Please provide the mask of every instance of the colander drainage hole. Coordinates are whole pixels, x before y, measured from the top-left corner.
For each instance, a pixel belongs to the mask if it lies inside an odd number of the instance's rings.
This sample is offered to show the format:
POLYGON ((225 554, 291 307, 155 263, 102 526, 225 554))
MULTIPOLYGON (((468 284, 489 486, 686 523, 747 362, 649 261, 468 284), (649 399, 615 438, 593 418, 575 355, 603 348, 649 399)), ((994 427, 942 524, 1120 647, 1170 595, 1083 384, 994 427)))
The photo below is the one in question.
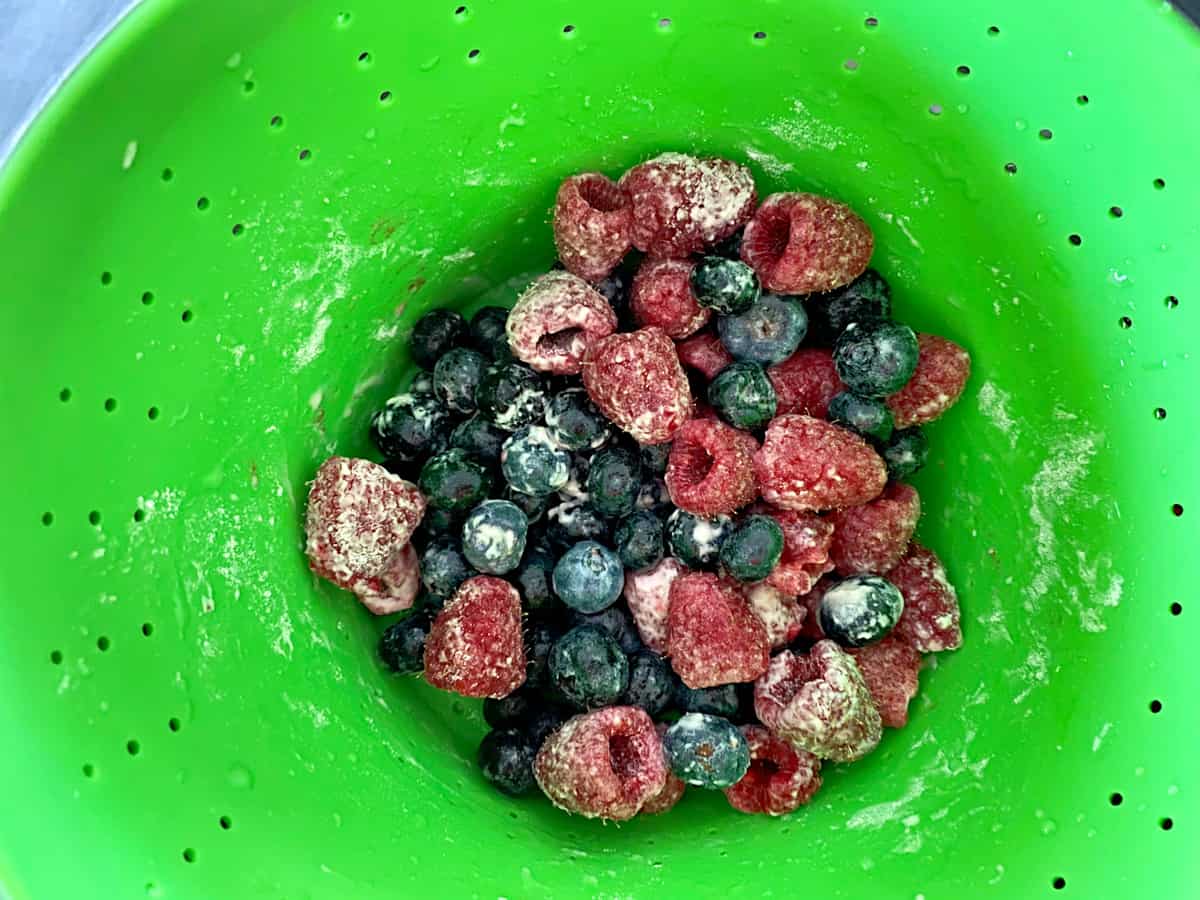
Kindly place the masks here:
POLYGON ((92 778, 95 773, 95 769, 93 764, 87 763, 82 766, 82 772, 85 778, 92 778))
POLYGON ((104 406, 105 411, 110 413, 115 411, 117 407, 117 399, 110 397, 105 400, 104 406))
POLYGON ((1004 170, 1009 174, 1016 174, 1017 170, 1017 165, 1013 162, 1007 162, 1004 166, 1004 170))
POLYGON ((1181 517, 1184 512, 1184 507, 1180 503, 1176 503, 1172 505, 1172 512, 1175 517, 1181 517))
POLYGON ((379 95, 379 100, 381 104, 386 104, 390 102, 392 97, 392 92, 389 90, 383 90, 379 95))
POLYGON ((127 753, 131 756, 137 756, 140 752, 140 743, 136 740, 129 740, 126 745, 127 753))
POLYGON ((957 74, 962 77, 970 76, 971 70, 969 66, 965 65, 959 65, 956 69, 957 74))
POLYGON ((1174 602, 1170 605, 1169 610, 1172 616, 1178 616, 1182 613, 1183 609, 1182 605, 1178 602, 1174 602))
POLYGON ((68 402, 71 398, 72 394, 71 390, 65 387, 59 391, 59 400, 64 403, 68 402))
POLYGON ((91 525, 98 526, 101 521, 101 513, 96 510, 91 510, 88 515, 88 520, 91 525))
POLYGON ((1115 792, 1110 795, 1110 804, 1115 807, 1122 804, 1124 799, 1122 794, 1119 792, 1115 792))
POLYGON ((1124 214, 1123 209, 1119 206, 1114 205, 1110 207, 1109 212, 1110 217, 1116 219, 1122 218, 1124 214))
POLYGON ((106 636, 100 636, 97 640, 97 649, 102 652, 107 652, 111 645, 110 639, 106 636))
POLYGON ((219 825, 222 830, 230 830, 232 827, 232 819, 227 815, 222 815, 219 819, 219 825))
POLYGON ((1178 308, 1179 303, 1178 298, 1174 295, 1168 295, 1164 301, 1165 306, 1170 309, 1178 308))
POLYGON ((196 860, 196 851, 192 848, 185 848, 182 854, 184 861, 188 863, 194 863, 196 860))
POLYGON ((461 5, 455 8, 454 13, 457 16, 461 16, 465 15, 467 11, 467 7, 465 5, 461 5))
POLYGON ((193 317, 193 312, 189 309, 185 309, 181 314, 181 322, 187 323, 191 321, 193 317))
POLYGON ((1128 316, 1122 316, 1119 320, 1119 324, 1122 329, 1127 329, 1131 328, 1133 324, 1133 320, 1128 316))
POLYGON ((196 204, 197 209, 201 211, 207 210, 210 206, 210 202, 208 198, 204 196, 202 196, 197 199, 196 204))
POLYGON ((48 511, 44 512, 41 518, 42 524, 47 527, 53 524, 54 518, 53 513, 48 511))
POLYGON ((364 65, 369 64, 371 58, 369 52, 363 51, 358 55, 357 60, 360 63, 364 65))
POLYGON ((1153 181, 1154 188, 1158 190, 1162 190, 1166 188, 1166 183, 1164 179, 1160 178, 1155 178, 1153 181))
POLYGON ((311 158, 311 151, 306 148, 301 150, 298 156, 299 160, 305 161, 311 158))
POLYGON ((1174 824, 1172 819, 1169 817, 1165 817, 1160 820, 1159 824, 1161 829, 1165 831, 1168 831, 1172 829, 1174 824))
POLYGON ((269 127, 276 129, 280 128, 283 124, 283 117, 277 114, 272 116, 269 122, 269 127))
POLYGON ((1078 233, 1073 233, 1068 236, 1068 241, 1074 246, 1080 246, 1082 243, 1082 238, 1078 233))
POLYGON ((1165 419, 1167 416, 1167 411, 1164 407, 1159 407, 1155 409, 1153 414, 1156 419, 1161 420, 1165 419))
POLYGON ((866 18, 864 23, 865 27, 870 28, 874 28, 878 26, 879 22, 878 18, 871 16, 866 18))
POLYGON ((254 82, 248 80, 243 83, 243 89, 244 93, 248 94, 254 91, 256 86, 254 82))
POLYGON ((1150 712, 1153 714, 1157 714, 1161 711, 1163 707, 1161 702, 1157 699, 1152 701, 1149 705, 1150 712))
POLYGON ((469 51, 467 55, 468 59, 475 59, 479 56, 481 51, 478 48, 474 48, 469 51))
POLYGON ((1066 886, 1066 879, 1060 876, 1053 879, 1052 883, 1052 887, 1056 890, 1063 890, 1066 886))
POLYGON ((50 654, 50 660, 53 665, 61 665, 63 661, 63 653, 59 650, 53 650, 50 654))
POLYGON ((754 40, 761 41, 766 39, 767 33, 763 31, 756 31, 753 35, 754 40))
POLYGON ((141 297, 142 304, 148 306, 153 304, 154 300, 154 294, 150 291, 144 291, 141 297))
POLYGON ((1076 99, 1077 104, 1081 106, 1085 106, 1089 104, 1090 100, 1087 94, 1080 94, 1076 99))
POLYGON ((669 18, 661 18, 658 22, 659 28, 665 31, 670 29, 672 25, 672 20, 669 18))
POLYGON ((988 27, 987 32, 990 36, 996 36, 1000 34, 1000 29, 997 25, 992 25, 988 27))
POLYGON ((145 622, 141 627, 141 632, 144 637, 149 637, 153 634, 154 628, 153 624, 149 622, 145 622))
POLYGON ((133 514, 133 520, 139 523, 144 521, 146 517, 146 513, 144 509, 140 508, 136 508, 133 514))
POLYGON ((855 71, 859 68, 859 64, 858 60, 854 59, 847 59, 844 63, 844 68, 850 71, 855 71))
POLYGON ((1046 128, 1041 128, 1038 133, 1040 139, 1047 141, 1053 138, 1053 133, 1050 129, 1046 128))
POLYGON ((234 237, 240 236, 244 231, 244 225, 240 223, 237 223, 232 226, 231 232, 234 237))
POLYGON ((572 24, 568 24, 563 26, 562 31, 565 34, 572 34, 576 30, 576 26, 572 24))
POLYGON ((181 721, 176 717, 171 717, 168 721, 168 727, 170 731, 176 733, 180 731, 181 727, 181 721))
POLYGON ((107 286, 112 285, 113 277, 112 273, 108 271, 103 271, 100 276, 100 281, 102 285, 107 286))
POLYGON ((932 104, 929 108, 929 113, 935 116, 939 116, 943 113, 943 108, 941 104, 932 104))
POLYGON ((160 413, 159 409, 155 406, 151 406, 147 411, 147 416, 149 420, 153 421, 158 419, 160 413))

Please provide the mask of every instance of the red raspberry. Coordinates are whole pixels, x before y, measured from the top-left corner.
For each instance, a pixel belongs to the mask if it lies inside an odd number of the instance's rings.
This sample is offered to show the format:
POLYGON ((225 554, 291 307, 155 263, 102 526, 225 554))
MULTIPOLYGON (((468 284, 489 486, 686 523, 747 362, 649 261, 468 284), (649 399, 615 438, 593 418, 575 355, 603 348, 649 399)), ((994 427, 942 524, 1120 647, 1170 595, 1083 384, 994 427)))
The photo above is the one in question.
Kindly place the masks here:
POLYGON ((408 566, 416 559, 408 540, 423 516, 427 502, 417 487, 368 460, 332 456, 321 465, 310 487, 306 515, 306 553, 314 573, 353 593, 375 614, 387 614, 411 607, 415 594, 411 589, 408 566))
POLYGON ((861 673, 851 657, 833 641, 821 640, 804 656, 785 650, 771 660, 769 670, 755 682, 755 710, 761 722, 777 736, 824 759, 847 762, 863 757, 878 745, 881 735, 881 719, 861 673))
MULTIPOLYGON (((686 790, 686 784, 668 768, 666 782, 660 792, 647 800, 641 808, 641 813, 645 815, 661 814, 670 810, 679 802, 686 790)), ((669 724, 661 722, 655 725, 656 734, 661 742, 669 724)))
POLYGON ((798 599, 798 603, 804 606, 807 611, 802 623, 801 636, 814 641, 824 639, 825 635, 820 625, 818 612, 821 601, 829 588, 836 584, 838 580, 828 577, 824 577, 819 580, 812 590, 798 599))
POLYGON ((730 513, 753 501, 756 495, 754 472, 754 453, 757 447, 753 437, 714 418, 689 420, 677 433, 671 448, 665 480, 672 501, 677 507, 698 515, 711 516, 730 513))
POLYGON ((767 373, 777 395, 777 415, 796 413, 819 418, 827 417, 829 401, 837 394, 847 389, 836 372, 831 350, 820 348, 804 348, 797 351, 784 361, 768 368, 767 373))
POLYGON ((769 645, 764 627, 751 610, 736 583, 709 573, 687 573, 676 578, 671 588, 668 622, 668 654, 674 669, 688 687, 695 689, 737 682, 753 681, 766 670, 769 657, 769 645))
POLYGON ((903 428, 927 423, 936 419, 957 402, 963 391, 970 374, 971 360, 966 350, 948 339, 929 334, 918 333, 919 357, 915 372, 905 387, 887 399, 887 404, 894 414, 896 428, 903 428))
POLYGON ((711 316, 711 310, 699 306, 690 286, 690 277, 694 263, 685 260, 648 258, 643 261, 633 281, 630 297, 630 309, 636 322, 641 326, 657 326, 673 339, 682 339, 692 334, 707 323, 711 316))
POLYGON ((568 272, 554 271, 537 278, 518 299, 509 314, 506 327, 508 342, 515 356, 535 369, 556 374, 577 374, 586 349, 599 339, 613 333, 617 327, 616 315, 608 301, 582 279, 568 272))
POLYGON ((904 610, 892 634, 924 654, 956 649, 962 645, 959 602, 955 588, 949 583, 943 564, 933 552, 913 541, 905 555, 885 577, 899 588, 904 598, 904 610))
POLYGON ((709 331, 702 331, 676 344, 677 353, 682 364, 701 373, 706 379, 711 380, 722 370, 734 361, 717 335, 709 331))
POLYGON ((774 816, 785 815, 808 803, 821 786, 820 759, 807 751, 801 750, 770 734, 768 730, 757 725, 745 725, 740 728, 750 748, 751 764, 743 778, 724 792, 731 806, 741 812, 753 814, 762 813, 774 816))
POLYGON ((515 588, 498 577, 480 575, 465 580, 434 620, 425 646, 424 657, 425 678, 433 686, 469 697, 504 698, 522 684, 526 676, 526 663, 522 637, 520 596, 515 588))
POLYGON ((534 775, 541 789, 558 808, 590 818, 602 818, 620 821, 633 818, 646 802, 664 790, 668 773, 661 741, 649 716, 638 707, 614 706, 575 716, 545 740, 534 761, 534 775))
POLYGON ((914 531, 921 512, 920 498, 916 490, 910 486, 899 483, 890 483, 878 498, 864 505, 834 512, 829 518, 835 526, 830 554, 839 574, 881 573, 893 568, 903 555, 914 531))
POLYGON ((584 384, 591 399, 606 416, 641 444, 655 444, 669 441, 690 417, 692 408, 690 388, 671 341, 661 329, 651 327, 628 333, 612 334, 592 342, 585 353, 581 370, 584 384))
POLYGON ((649 569, 640 572, 628 571, 625 577, 624 596, 643 642, 649 649, 664 655, 667 649, 668 612, 671 585, 677 577, 690 571, 674 557, 665 557, 649 569))
POLYGON ((822 575, 832 570, 833 564, 830 560, 830 546, 834 536, 834 525, 829 521, 813 514, 772 508, 764 504, 761 512, 774 518, 782 528, 784 536, 784 549, 779 563, 767 578, 766 583, 774 587, 787 597, 794 598, 807 594, 822 575))
POLYGON ((754 457, 754 469, 760 492, 766 501, 781 508, 802 511, 817 511, 861 505, 879 495, 886 483, 887 475, 883 460, 862 438, 833 424, 803 415, 790 414, 776 417, 769 425, 761 448, 754 457))
POLYGON ((589 281, 595 282, 607 276, 620 261, 630 246, 631 205, 628 198, 615 182, 602 174, 591 172, 572 176, 563 181, 557 193, 554 217, 554 236, 559 258, 567 270, 589 281))
POLYGON ((907 724, 909 703, 918 691, 922 658, 914 648, 890 635, 879 643, 847 650, 855 660, 881 716, 884 727, 900 728, 907 724))
POLYGON ((620 184, 632 202, 631 237, 633 245, 653 256, 682 258, 724 240, 750 219, 757 198, 752 175, 745 167, 724 159, 702 159, 678 153, 666 153, 630 169, 620 178, 620 184))
POLYGON ((744 587, 744 593, 751 609, 763 625, 772 650, 781 649, 789 644, 800 634, 808 610, 765 581, 744 587))
POLYGON ((766 198, 745 229, 741 249, 742 259, 756 270, 764 290, 792 295, 826 291, 848 284, 867 268, 873 249, 873 235, 864 221, 847 205, 824 197, 805 193, 777 193, 766 198))

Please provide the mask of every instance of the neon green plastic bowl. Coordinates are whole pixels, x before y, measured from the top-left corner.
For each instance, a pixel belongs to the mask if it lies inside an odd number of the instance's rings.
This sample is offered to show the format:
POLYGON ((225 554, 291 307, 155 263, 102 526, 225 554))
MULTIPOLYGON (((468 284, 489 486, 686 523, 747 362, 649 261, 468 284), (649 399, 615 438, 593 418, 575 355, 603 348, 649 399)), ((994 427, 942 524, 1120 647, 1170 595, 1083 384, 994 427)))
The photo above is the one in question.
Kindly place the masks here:
POLYGON ((1078 15, 1043 2, 620 2, 323 2, 151 2, 139 6, 67 81, 0 174, 0 405, 4 551, 0 555, 1 889, 14 897, 671 897, 974 898, 1193 896, 1200 877, 1197 681, 1197 333, 1200 310, 1199 37, 1180 15, 1159 4, 1111 0, 1078 15), (382 622, 307 572, 300 545, 306 482, 328 454, 367 454, 367 418, 406 374, 405 330, 427 308, 504 302, 553 260, 548 211, 559 179, 583 168, 613 173, 667 148, 748 159, 762 190, 812 189, 848 200, 872 225, 900 318, 968 346, 976 366, 964 401, 931 430, 932 462, 917 480, 926 511, 919 535, 942 554, 963 601, 966 647, 928 664, 909 724, 858 765, 830 767, 814 804, 780 820, 734 814, 719 795, 694 790, 672 814, 614 826, 563 815, 538 796, 511 802, 488 789, 472 764, 483 726, 477 705, 385 673, 373 653, 382 622))

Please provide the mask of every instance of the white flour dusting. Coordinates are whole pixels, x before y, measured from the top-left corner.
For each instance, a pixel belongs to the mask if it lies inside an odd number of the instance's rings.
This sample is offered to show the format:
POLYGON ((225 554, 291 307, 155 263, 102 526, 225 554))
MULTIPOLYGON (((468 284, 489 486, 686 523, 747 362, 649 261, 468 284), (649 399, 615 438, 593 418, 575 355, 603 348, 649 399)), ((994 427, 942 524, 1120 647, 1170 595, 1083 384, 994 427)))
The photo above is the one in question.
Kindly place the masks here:
POLYGON ((1006 436, 1011 447, 1016 450, 1019 434, 1016 424, 1009 411, 1010 395, 990 381, 986 381, 980 388, 978 396, 978 406, 980 411, 996 429, 1006 436))
POLYGON ((907 806, 921 796, 925 789, 925 782, 921 776, 910 780, 908 788, 902 796, 896 800, 879 803, 863 808, 849 818, 846 823, 848 829, 877 829, 897 819, 902 815, 908 815, 907 806))
POLYGON ((1112 727, 1112 722, 1105 722, 1098 733, 1093 739, 1092 744, 1092 753, 1098 752, 1105 738, 1112 727))
POLYGON ((834 151, 849 143, 847 133, 841 128, 826 122, 811 114, 802 100, 795 98, 792 102, 793 113, 787 117, 768 121, 765 126, 772 134, 799 149, 815 148, 834 151))
POLYGON ((790 163, 785 162, 773 155, 750 145, 744 145, 742 149, 748 157, 757 163, 767 173, 774 176, 781 176, 794 171, 794 166, 790 163))

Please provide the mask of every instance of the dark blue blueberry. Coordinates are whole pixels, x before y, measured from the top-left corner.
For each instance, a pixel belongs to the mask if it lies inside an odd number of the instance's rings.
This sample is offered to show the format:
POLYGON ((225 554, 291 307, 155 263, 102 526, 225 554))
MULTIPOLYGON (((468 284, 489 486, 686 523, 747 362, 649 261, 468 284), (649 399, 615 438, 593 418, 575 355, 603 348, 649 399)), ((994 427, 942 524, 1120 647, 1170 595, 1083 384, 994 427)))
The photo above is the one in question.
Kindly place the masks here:
POLYGON ((829 403, 827 417, 829 421, 842 426, 870 440, 883 442, 889 440, 894 428, 894 415, 883 399, 865 398, 848 391, 843 391, 832 398, 829 403))
POLYGON ((717 374, 707 388, 708 401, 722 419, 737 428, 755 430, 765 427, 776 414, 777 404, 776 392, 763 367, 759 363, 743 361, 732 363, 717 374))
POLYGON ((495 729, 522 728, 531 716, 534 709, 540 706, 540 700, 534 693, 523 687, 502 698, 486 698, 483 702, 483 716, 488 725, 495 729))
POLYGON ((638 510, 620 520, 614 531, 613 541, 618 557, 625 568, 635 571, 644 570, 654 565, 662 559, 664 551, 663 523, 654 513, 647 510, 638 510))
POLYGON ((516 574, 516 585, 527 609, 533 611, 554 609, 560 606, 557 598, 552 589, 551 579, 557 556, 545 545, 528 545, 516 574))
POLYGON ((736 685, 728 684, 699 689, 691 689, 681 683, 676 690, 675 703, 684 713, 703 713, 732 719, 739 713, 740 702, 736 685))
POLYGON ((371 439, 386 458, 403 461, 412 461, 425 454, 437 452, 445 447, 451 422, 449 411, 433 395, 408 392, 390 398, 383 408, 371 416, 370 431, 371 439))
POLYGON ((739 228, 734 234, 720 242, 713 247, 711 252, 715 255, 735 260, 740 259, 742 242, 744 229, 739 228))
POLYGON ((723 345, 735 359, 753 362, 766 366, 781 362, 792 354, 803 340, 807 329, 807 316, 800 301, 766 293, 748 310, 740 315, 718 317, 717 331, 723 345))
POLYGON ((527 664, 526 687, 539 688, 546 686, 549 680, 548 665, 549 656, 554 643, 563 635, 563 629, 551 622, 538 619, 531 619, 523 636, 527 664))
POLYGON ((617 316, 619 331, 630 331, 636 329, 637 325, 634 321, 630 309, 630 289, 639 261, 635 258, 638 252, 632 251, 618 268, 593 286, 610 304, 617 316))
POLYGON ((518 362, 496 362, 486 371, 476 391, 476 404, 481 416, 504 430, 511 431, 536 422, 543 417, 547 396, 546 387, 540 377, 531 369, 518 362))
POLYGON ((620 560, 614 552, 594 541, 582 541, 570 548, 556 563, 552 575, 552 582, 555 593, 568 606, 583 613, 594 613, 611 606, 621 594, 624 582, 624 571, 620 560))
POLYGON ((597 451, 591 458, 587 476, 586 489, 592 507, 603 516, 614 518, 628 514, 634 510, 641 484, 641 467, 639 455, 618 446, 597 451))
POLYGON ((547 705, 533 713, 525 728, 525 732, 536 747, 540 748, 545 739, 570 717, 570 712, 554 705, 547 705))
POLYGON ((496 306, 486 306, 479 309, 471 318, 469 328, 469 337, 472 347, 491 359, 507 359, 511 356, 507 339, 506 328, 508 309, 496 306))
POLYGON ((552 683, 561 695, 573 706, 580 709, 597 708, 615 703, 629 684, 629 666, 627 657, 615 640, 600 628, 590 625, 580 625, 571 629, 554 644, 549 657, 549 670, 552 683))
POLYGON ((600 628, 616 641, 623 651, 628 654, 642 649, 643 645, 635 623, 631 615, 622 603, 617 603, 597 613, 583 613, 571 610, 569 618, 572 625, 591 625, 600 628))
POLYGON ((847 326, 835 343, 833 357, 837 373, 848 389, 864 397, 885 397, 898 391, 906 385, 915 370, 919 354, 918 340, 912 329, 901 323, 886 319, 876 318, 856 321, 847 326))
POLYGON ((466 517, 464 512, 440 509, 429 505, 413 538, 414 543, 420 546, 427 546, 431 543, 444 540, 457 542, 461 531, 462 522, 466 517))
POLYGON ((400 674, 416 673, 423 670, 423 654, 431 623, 430 617, 423 612, 415 612, 389 626, 381 636, 378 650, 380 658, 389 669, 400 674))
POLYGON ((643 709, 653 718, 660 716, 672 703, 678 681, 666 659, 653 651, 643 649, 629 656, 629 684, 620 700, 620 704, 637 706, 643 709))
POLYGON ((909 428, 896 430, 883 447, 881 454, 887 467, 889 477, 893 480, 903 480, 914 474, 926 465, 929 453, 929 442, 920 426, 914 426, 909 428))
POLYGON ((457 545, 448 541, 431 543, 422 554, 420 560, 421 579, 429 593, 445 600, 452 596, 462 582, 476 574, 457 545))
POLYGON ((517 568, 524 552, 528 525, 525 515, 515 504, 504 500, 487 500, 475 507, 468 516, 463 526, 462 535, 463 552, 469 562, 479 571, 487 574, 502 575, 517 568))
POLYGON ((685 783, 705 788, 726 788, 740 780, 750 766, 750 752, 747 741, 739 729, 727 719, 702 713, 687 713, 666 730, 663 740, 664 751, 671 771, 685 783))
POLYGON ((705 257, 694 265, 690 278, 691 288, 698 304, 722 315, 738 315, 750 309, 760 297, 760 282, 753 269, 742 261, 716 255, 705 257))
POLYGON ((449 439, 450 447, 462 449, 474 458, 489 466, 498 465, 502 446, 509 434, 477 414, 467 419, 454 428, 449 439))
POLYGON ((581 454, 573 454, 571 458, 570 475, 567 481, 558 491, 558 497, 564 501, 588 499, 587 480, 590 463, 589 458, 581 454))
POLYGON ((406 392, 417 394, 432 395, 434 392, 434 385, 432 372, 420 369, 416 369, 406 392))
POLYGON ((827 293, 811 295, 807 300, 810 313, 810 336, 818 346, 831 346, 851 322, 874 318, 889 318, 891 314, 890 287, 878 272, 868 268, 864 273, 848 285, 827 293))
POLYGON ((741 582, 759 581, 767 577, 778 563, 782 555, 784 540, 782 528, 772 517, 764 515, 752 515, 743 519, 723 543, 720 553, 721 563, 730 576, 741 582))
POLYGON ((476 351, 464 348, 454 348, 445 353, 436 363, 434 369, 434 394, 453 412, 467 414, 474 412, 476 406, 475 393, 487 367, 487 362, 484 356, 476 351))
POLYGON ((678 508, 667 520, 666 527, 667 544, 671 554, 689 568, 708 568, 717 562, 723 544, 734 529, 733 521, 728 516, 720 515, 710 518, 701 517, 678 508))
POLYGON ((826 591, 818 608, 818 619, 822 630, 827 637, 846 647, 860 647, 879 641, 890 633, 902 614, 904 605, 903 596, 897 587, 880 575, 860 574, 847 577, 826 591))
POLYGON ((641 461, 643 469, 647 474, 660 477, 665 475, 668 463, 671 446, 671 442, 641 446, 640 451, 641 461))
POLYGON ((584 389, 575 387, 564 390, 554 395, 546 405, 545 418, 546 427, 552 438, 562 448, 573 451, 598 448, 604 445, 611 433, 611 425, 593 404, 584 389))
POLYGON ((465 338, 467 329, 466 322, 460 314, 451 310, 438 308, 425 314, 415 323, 409 342, 410 351, 415 363, 426 369, 432 369, 439 358, 465 338))
POLYGON ((527 519, 530 524, 538 521, 544 516, 551 505, 556 499, 555 495, 551 494, 535 496, 517 491, 506 485, 503 492, 503 498, 517 505, 526 515, 527 519))
POLYGON ((670 498, 669 492, 662 478, 654 478, 643 482, 635 505, 637 510, 649 512, 662 519, 671 513, 674 508, 670 498))
POLYGON ((571 500, 552 506, 547 512, 546 535, 552 546, 564 551, 581 540, 593 540, 607 543, 609 536, 609 524, 588 502, 581 500, 571 500))
POLYGON ((526 426, 514 432, 504 444, 501 454, 501 465, 504 476, 513 489, 531 495, 542 495, 554 493, 566 484, 571 474, 571 456, 552 441, 547 430, 541 426, 526 426))
POLYGON ((485 467, 470 457, 462 449, 450 449, 431 457, 421 469, 418 484, 430 507, 453 511, 461 511, 469 509, 488 496, 492 486, 492 477, 485 467))
POLYGON ((537 750, 529 736, 515 729, 491 731, 481 742, 478 752, 478 763, 484 777, 500 792, 515 796, 527 793, 535 786, 533 763, 537 750))

